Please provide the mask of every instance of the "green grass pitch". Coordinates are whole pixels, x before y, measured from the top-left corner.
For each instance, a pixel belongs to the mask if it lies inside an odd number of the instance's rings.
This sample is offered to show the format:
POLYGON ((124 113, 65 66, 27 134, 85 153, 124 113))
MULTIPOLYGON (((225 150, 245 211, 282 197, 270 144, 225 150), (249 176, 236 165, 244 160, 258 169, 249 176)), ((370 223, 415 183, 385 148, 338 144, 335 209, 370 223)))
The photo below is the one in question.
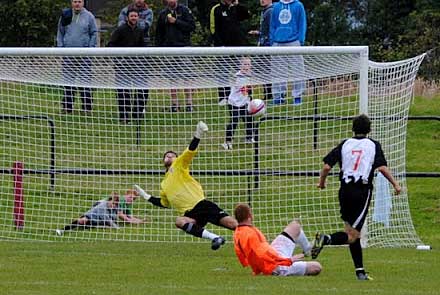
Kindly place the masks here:
MULTIPOLYGON (((439 180, 434 178, 428 179, 413 178, 407 180, 410 199, 411 214, 417 231, 422 240, 433 247, 433 251, 418 251, 414 249, 365 249, 364 254, 364 263, 374 280, 369 282, 356 282, 348 249, 342 247, 325 249, 318 259, 323 264, 323 273, 317 277, 252 277, 250 270, 241 268, 235 256, 231 242, 217 252, 210 251, 209 243, 113 242, 109 241, 93 242, 32 242, 0 241, 0 294, 294 294, 424 294, 438 294, 440 266, 439 260, 440 236, 438 232, 440 221, 440 189, 439 180)), ((440 172, 440 122, 410 122, 408 126, 407 171, 429 171, 440 172)), ((417 97, 411 108, 411 115, 439 115, 440 97, 432 99, 417 97)), ((171 224, 166 230, 174 230, 171 224)))

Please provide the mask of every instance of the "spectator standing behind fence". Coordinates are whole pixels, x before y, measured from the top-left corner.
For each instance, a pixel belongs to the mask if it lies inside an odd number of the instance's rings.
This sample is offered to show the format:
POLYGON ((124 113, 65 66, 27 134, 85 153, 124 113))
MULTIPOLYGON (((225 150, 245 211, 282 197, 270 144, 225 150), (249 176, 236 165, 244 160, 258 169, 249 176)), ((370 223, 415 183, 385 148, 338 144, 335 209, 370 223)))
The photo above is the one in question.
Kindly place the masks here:
MULTIPOLYGON (((250 13, 247 8, 239 3, 238 0, 221 0, 220 2, 212 7, 210 13, 210 30, 213 43, 214 46, 243 46, 247 45, 247 39, 245 34, 243 33, 240 25, 242 21, 250 18, 250 13)), ((230 87, 218 87, 219 105, 226 105, 228 97, 231 91, 230 87)), ((221 63, 219 67, 223 66, 221 63)))
MULTIPOLYGON (((280 2, 274 4, 270 25, 270 44, 273 46, 300 46, 304 45, 305 40, 307 23, 306 19, 306 15, 303 4, 297 0, 280 0, 280 2)), ((293 71, 295 74, 295 81, 293 85, 292 95, 294 99, 293 103, 298 106, 302 101, 302 96, 305 86, 305 82, 300 78, 304 77, 304 61, 301 55, 292 56, 287 59, 282 57, 273 59, 274 63, 272 69, 275 77, 281 77, 289 74, 289 67, 294 67, 293 71)), ((284 104, 287 91, 287 82, 275 83, 272 85, 273 95, 273 105, 284 104)))
MULTIPOLYGON (((195 22, 191 10, 186 6, 177 3, 177 0, 168 0, 165 8, 160 13, 158 19, 156 31, 156 45, 162 47, 178 47, 191 46, 191 34, 195 29, 195 22)), ((179 111, 179 105, 177 97, 177 89, 171 89, 171 111, 175 112, 179 111)), ((192 100, 192 89, 184 89, 186 101, 186 111, 190 113, 193 109, 192 100)), ((179 73, 173 69, 168 68, 164 71, 172 77, 166 77, 171 80, 173 75, 179 73)))
MULTIPOLYGON (((57 47, 97 47, 97 27, 95 18, 92 13, 85 9, 83 0, 71 0, 71 8, 64 9, 58 23, 57 40, 57 47)), ((88 84, 91 78, 91 59, 87 57, 64 57, 62 65, 62 73, 65 85, 70 85, 64 87, 64 96, 62 102, 62 113, 73 113, 74 96, 77 89, 80 93, 82 102, 82 110, 88 113, 92 111, 92 96, 91 89, 87 87, 78 87, 70 86, 76 83, 81 84, 88 84)))
MULTIPOLYGON (((119 111, 119 116, 121 123, 129 123, 131 119, 137 120, 143 118, 145 106, 148 99, 148 89, 138 89, 136 92, 136 99, 131 102, 130 90, 126 86, 133 81, 140 83, 147 77, 135 72, 128 66, 133 62, 124 57, 118 57, 114 60, 115 65, 116 83, 118 87, 123 86, 126 87, 117 89, 117 95, 119 111)), ((125 23, 117 28, 112 34, 108 46, 111 47, 141 47, 145 46, 144 31, 138 26, 139 12, 135 7, 130 7, 127 11, 128 18, 125 23)))
POLYGON ((144 42, 144 46, 150 46, 150 40, 149 31, 152 25, 153 21, 153 11, 149 7, 145 0, 134 0, 133 3, 123 8, 120 13, 118 19, 118 27, 125 25, 127 21, 128 15, 128 10, 131 8, 135 8, 139 14, 139 18, 137 23, 137 27, 142 30, 143 34, 144 42))
MULTIPOLYGON (((260 30, 252 30, 248 32, 250 35, 254 35, 258 36, 258 46, 270 46, 270 22, 273 10, 273 0, 260 0, 260 4, 263 8, 260 19, 260 30)), ((263 85, 264 97, 265 100, 268 101, 272 100, 272 88, 270 83, 263 85)), ((268 79, 269 81, 269 76, 268 79)))

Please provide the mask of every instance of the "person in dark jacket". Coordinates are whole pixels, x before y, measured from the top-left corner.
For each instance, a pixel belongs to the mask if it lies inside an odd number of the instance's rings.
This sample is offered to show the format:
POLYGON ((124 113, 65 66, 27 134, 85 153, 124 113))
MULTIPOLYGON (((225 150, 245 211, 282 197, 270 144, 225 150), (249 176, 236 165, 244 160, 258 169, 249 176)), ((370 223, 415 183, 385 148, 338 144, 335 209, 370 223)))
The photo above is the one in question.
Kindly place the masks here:
POLYGON ((160 13, 158 19, 156 31, 156 46, 165 47, 172 47, 191 46, 191 34, 195 29, 195 22, 191 10, 186 6, 177 3, 177 0, 167 0, 167 6, 160 13))
POLYGON ((214 46, 243 46, 247 45, 247 39, 240 26, 240 23, 245 20, 250 18, 250 13, 246 7, 238 3, 238 0, 221 0, 219 3, 212 7, 210 14, 210 29, 214 46))
POLYGON ((134 8, 138 10, 139 14, 139 19, 137 23, 138 27, 143 30, 144 34, 144 41, 145 46, 149 46, 150 42, 149 29, 151 28, 153 21, 153 11, 149 7, 145 0, 133 0, 133 3, 130 4, 122 9, 119 15, 118 20, 118 26, 121 26, 125 24, 128 16, 128 11, 130 8, 134 8))
MULTIPOLYGON (((210 30, 213 43, 214 46, 243 46, 247 45, 247 39, 240 26, 240 23, 245 20, 250 18, 250 13, 246 7, 238 3, 238 0, 222 0, 211 8, 210 17, 210 30)), ((219 105, 227 105, 227 100, 230 93, 230 87, 218 87, 219 105)))
MULTIPOLYGON (((195 29, 195 22, 191 10, 186 6, 177 3, 177 0, 168 0, 165 8, 160 13, 158 19, 156 31, 156 45, 162 47, 176 47, 191 46, 191 34, 195 29)), ((179 111, 179 104, 177 98, 177 89, 171 89, 171 111, 175 112, 179 111)), ((192 99, 192 93, 191 89, 184 89, 186 100, 186 112, 193 112, 192 99)), ((174 73, 174 69, 171 69, 170 76, 174 73)), ((170 79, 173 77, 166 77, 170 79)))
MULTIPOLYGON (((137 25, 139 17, 139 11, 133 7, 127 11, 127 18, 126 23, 120 26, 112 33, 111 38, 108 44, 109 47, 144 47, 145 45, 144 31, 137 25)), ((145 105, 148 98, 148 89, 137 89, 137 99, 133 102, 133 106, 132 108, 131 100, 130 89, 124 88, 118 88, 117 92, 120 120, 123 123, 130 123, 130 112, 131 114, 131 118, 136 120, 143 118, 145 105)), ((131 62, 122 57, 120 57, 115 61, 116 83, 123 86, 130 82, 140 79, 144 76, 140 73, 134 73, 139 77, 133 77, 133 71, 125 66, 131 62)))

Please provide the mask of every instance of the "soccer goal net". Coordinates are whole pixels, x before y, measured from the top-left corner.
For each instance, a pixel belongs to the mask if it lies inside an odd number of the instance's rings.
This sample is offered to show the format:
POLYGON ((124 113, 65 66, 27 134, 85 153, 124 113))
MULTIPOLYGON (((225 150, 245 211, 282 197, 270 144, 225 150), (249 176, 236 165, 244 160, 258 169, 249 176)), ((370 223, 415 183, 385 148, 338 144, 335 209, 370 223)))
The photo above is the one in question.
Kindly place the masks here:
MULTIPOLYGON (((368 61, 368 47, 288 47, 284 48, 143 48, 113 49, 0 48, 0 239, 67 240, 200 241, 176 229, 174 224, 177 213, 173 210, 156 207, 140 198, 130 201, 130 190, 136 183, 153 195, 158 197, 165 170, 162 161, 164 151, 172 150, 181 153, 190 144, 197 121, 203 120, 209 128, 190 167, 191 174, 202 184, 206 198, 213 201, 230 214, 237 203, 244 202, 252 205, 256 225, 272 239, 292 218, 300 219, 307 235, 311 238, 315 231, 328 232, 344 229, 339 212, 337 166, 328 180, 327 189, 320 191, 316 187, 323 157, 344 138, 351 137, 351 118, 361 113, 367 113, 373 121, 371 137, 381 142, 390 168, 404 189, 400 197, 393 197, 392 188, 379 174, 375 179, 375 190, 364 232, 370 246, 397 247, 413 246, 420 242, 412 223, 408 202, 405 174, 406 134, 409 108, 413 93, 413 85, 423 55, 407 60, 391 63, 376 63, 368 61), (103 207, 116 225, 80 226, 57 236, 56 231, 87 215, 111 196, 119 196, 119 216, 115 217, 111 202, 103 207), (242 105, 247 98, 265 100, 267 113, 261 117, 249 117, 242 105), (141 218, 145 223, 133 224, 123 220, 124 216, 141 218)), ((232 232, 208 224, 209 229, 230 239, 232 232)))

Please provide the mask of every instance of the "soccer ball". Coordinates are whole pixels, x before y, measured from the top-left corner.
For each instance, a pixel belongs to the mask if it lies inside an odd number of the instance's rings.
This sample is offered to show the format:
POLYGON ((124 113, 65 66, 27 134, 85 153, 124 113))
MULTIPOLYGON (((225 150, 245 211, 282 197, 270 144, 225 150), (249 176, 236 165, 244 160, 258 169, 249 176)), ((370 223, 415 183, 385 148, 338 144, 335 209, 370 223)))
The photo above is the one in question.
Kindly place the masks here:
POLYGON ((264 101, 260 99, 252 99, 248 104, 248 108, 247 106, 248 113, 252 116, 258 117, 263 116, 266 112, 266 106, 264 101))

